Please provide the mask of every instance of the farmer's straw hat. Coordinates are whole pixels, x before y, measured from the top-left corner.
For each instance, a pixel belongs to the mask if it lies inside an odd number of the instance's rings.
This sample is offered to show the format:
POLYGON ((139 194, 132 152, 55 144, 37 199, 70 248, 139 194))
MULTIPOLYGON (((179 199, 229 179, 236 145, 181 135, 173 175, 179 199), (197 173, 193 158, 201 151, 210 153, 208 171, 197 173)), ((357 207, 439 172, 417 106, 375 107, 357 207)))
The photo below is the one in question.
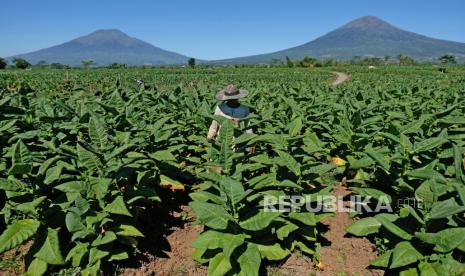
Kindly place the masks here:
POLYGON ((228 85, 226 88, 218 92, 215 97, 218 100, 223 101, 235 99, 240 99, 246 97, 249 93, 249 91, 245 90, 239 89, 234 85, 228 85))

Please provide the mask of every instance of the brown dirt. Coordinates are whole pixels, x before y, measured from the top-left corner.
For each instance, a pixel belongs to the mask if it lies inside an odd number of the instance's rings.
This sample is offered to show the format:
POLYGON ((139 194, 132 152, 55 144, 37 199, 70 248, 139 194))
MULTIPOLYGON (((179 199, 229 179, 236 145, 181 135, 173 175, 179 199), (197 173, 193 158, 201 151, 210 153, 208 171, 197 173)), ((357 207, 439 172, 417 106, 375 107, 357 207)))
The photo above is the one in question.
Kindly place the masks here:
POLYGON ((25 264, 24 257, 34 242, 30 241, 16 248, 10 250, 0 255, 0 275, 5 276, 18 276, 23 274, 26 270, 25 264))
MULTIPOLYGON (((322 247, 321 252, 321 256, 320 271, 316 274, 322 276, 347 275, 384 275, 383 270, 372 269, 368 269, 369 263, 377 257, 374 245, 368 239, 349 236, 346 236, 346 228, 354 221, 347 212, 336 212, 335 217, 327 218, 321 222, 329 227, 329 231, 325 234, 325 238, 332 244, 322 247)), ((338 196, 347 196, 350 192, 342 185, 337 185, 333 191, 333 195, 338 196)), ((344 206, 347 206, 346 201, 344 206)))
MULTIPOLYGON (((194 250, 191 245, 197 237, 203 230, 203 226, 199 225, 194 225, 193 220, 189 219, 182 225, 178 225, 170 227, 169 234, 163 236, 162 252, 155 255, 150 253, 145 253, 145 259, 135 268, 128 268, 121 271, 120 275, 129 276, 139 276, 152 275, 163 276, 190 275, 194 276, 203 275, 207 275, 207 268, 196 263, 192 258, 194 250)), ((179 217, 186 213, 191 219, 194 215, 191 209, 187 206, 181 206, 179 212, 176 211, 171 214, 175 217, 179 217)))
POLYGON ((267 276, 287 276, 306 275, 311 276, 316 275, 317 271, 314 266, 310 257, 304 255, 298 252, 294 252, 291 256, 284 261, 284 262, 277 265, 272 265, 267 268, 267 276))
POLYGON ((339 72, 331 72, 336 75, 336 80, 331 84, 335 86, 341 84, 346 81, 349 77, 347 74, 339 72))

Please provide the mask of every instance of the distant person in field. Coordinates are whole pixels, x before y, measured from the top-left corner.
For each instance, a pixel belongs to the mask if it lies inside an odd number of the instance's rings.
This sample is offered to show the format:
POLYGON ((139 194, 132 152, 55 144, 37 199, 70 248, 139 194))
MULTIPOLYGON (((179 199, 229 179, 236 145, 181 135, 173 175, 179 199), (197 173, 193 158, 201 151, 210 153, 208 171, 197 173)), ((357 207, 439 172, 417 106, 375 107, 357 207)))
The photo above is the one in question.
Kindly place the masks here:
MULTIPOLYGON (((226 88, 218 92, 215 97, 218 101, 224 101, 218 105, 215 110, 214 114, 230 119, 234 125, 238 125, 239 121, 247 118, 250 113, 250 108, 240 103, 239 99, 245 98, 250 93, 246 90, 239 89, 234 85, 228 85, 226 88)), ((219 121, 213 120, 209 129, 207 137, 207 140, 211 140, 217 136, 219 129, 219 121)), ((252 133, 252 129, 248 129, 246 133, 252 133)), ((248 125, 248 122, 245 123, 248 125)))

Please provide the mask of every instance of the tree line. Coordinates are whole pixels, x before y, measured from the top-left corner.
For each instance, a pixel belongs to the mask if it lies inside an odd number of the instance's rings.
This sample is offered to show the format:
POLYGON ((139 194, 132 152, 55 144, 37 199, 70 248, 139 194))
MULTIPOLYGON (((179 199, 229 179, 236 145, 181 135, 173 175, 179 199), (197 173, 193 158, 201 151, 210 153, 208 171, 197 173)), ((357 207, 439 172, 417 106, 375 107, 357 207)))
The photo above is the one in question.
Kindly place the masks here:
MULTIPOLYGON (((287 55, 285 61, 278 59, 273 59, 269 66, 276 67, 324 67, 344 65, 355 65, 378 66, 389 64, 412 65, 419 63, 411 57, 404 54, 400 54, 396 57, 392 57, 387 55, 382 58, 378 57, 368 57, 354 56, 352 59, 344 61, 331 59, 319 60, 315 58, 307 56, 300 60, 291 60, 287 55)), ((0 57, 0 69, 5 69, 9 67, 20 69, 25 69, 33 67, 41 68, 64 69, 68 69, 72 68, 71 66, 59 63, 51 63, 49 64, 45 61, 39 61, 34 65, 22 58, 14 58, 9 66, 8 62, 5 59, 0 57)), ((455 56, 447 54, 436 59, 442 64, 457 64, 457 60, 455 56)), ((113 63, 102 67, 113 69, 129 68, 129 65, 122 63, 113 63)), ((80 67, 89 68, 99 66, 92 60, 83 60, 80 67)), ((187 65, 189 68, 193 68, 197 67, 195 58, 191 58, 187 61, 187 65)), ((244 64, 242 65, 235 65, 235 67, 243 67, 258 66, 244 64)), ((200 67, 212 67, 207 65, 203 65, 200 67)), ((153 67, 148 65, 143 67, 153 67)))

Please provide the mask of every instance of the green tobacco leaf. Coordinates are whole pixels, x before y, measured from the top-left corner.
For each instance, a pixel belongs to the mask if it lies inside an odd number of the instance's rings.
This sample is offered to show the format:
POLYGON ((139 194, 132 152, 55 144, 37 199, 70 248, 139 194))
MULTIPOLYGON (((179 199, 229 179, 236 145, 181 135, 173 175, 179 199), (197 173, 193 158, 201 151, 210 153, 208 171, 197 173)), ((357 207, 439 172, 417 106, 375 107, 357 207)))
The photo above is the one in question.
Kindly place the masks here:
POLYGON ((27 272, 23 275, 26 276, 41 276, 45 274, 47 270, 47 263, 38 258, 35 258, 29 265, 27 272))
POLYGON ((48 228, 47 233, 47 237, 44 243, 38 252, 34 256, 44 261, 49 264, 58 265, 64 264, 65 262, 60 250, 60 245, 58 236, 58 232, 54 229, 48 228))
POLYGON ((223 230, 227 228, 229 220, 230 221, 234 219, 232 217, 222 206, 210 203, 202 202, 190 202, 189 205, 194 211, 197 216, 198 221, 214 229, 223 230))
POLYGON ((80 266, 82 260, 85 255, 88 254, 88 248, 89 244, 87 243, 79 243, 69 251, 67 256, 66 257, 65 261, 67 262, 71 261, 73 267, 77 267, 80 266))
POLYGON ((125 260, 129 258, 129 254, 125 251, 120 249, 118 250, 116 250, 112 251, 110 256, 108 260, 108 262, 116 261, 125 260))
POLYGON ((110 213, 120 215, 128 216, 132 217, 132 215, 127 208, 125 203, 124 200, 123 196, 117 196, 114 201, 109 204, 106 206, 105 206, 104 210, 110 213))
POLYGON ((63 166, 58 165, 53 167, 52 167, 47 170, 45 180, 44 178, 44 183, 47 184, 49 184, 57 180, 59 180, 63 169, 63 166))
POLYGON ((238 262, 241 269, 241 273, 245 276, 252 276, 259 275, 259 270, 261 262, 261 256, 260 252, 258 248, 255 244, 251 243, 247 243, 247 248, 238 259, 238 262))
POLYGON ((430 263, 426 262, 420 262, 419 266, 418 264, 418 268, 419 270, 421 275, 435 276, 439 276, 440 274, 437 273, 434 268, 430 263))
POLYGON ((392 222, 390 218, 385 214, 380 214, 375 216, 376 220, 378 220, 382 225, 384 227, 393 234, 402 239, 406 240, 410 240, 414 237, 413 236, 392 222))
POLYGON ((386 268, 389 266, 389 262, 392 254, 392 250, 389 250, 382 255, 370 262, 370 265, 377 267, 381 267, 386 268))
POLYGON ((96 263, 110 254, 110 252, 101 250, 95 247, 94 247, 90 249, 89 256, 89 265, 92 265, 96 263))
POLYGON ((214 258, 210 260, 208 270, 208 275, 211 276, 221 276, 225 275, 230 271, 232 267, 230 262, 226 256, 222 253, 218 253, 214 258))
POLYGON ((436 233, 423 233, 419 232, 415 233, 415 237, 425 242, 430 244, 435 245, 434 250, 441 253, 446 253, 451 251, 458 247, 462 248, 461 250, 465 249, 465 228, 448 228, 450 229, 445 229, 436 233))
POLYGON ((219 248, 223 249, 223 252, 228 259, 235 249, 244 243, 245 235, 241 234, 236 234, 224 233, 212 230, 208 230, 198 236, 198 238, 194 242, 192 246, 197 249, 215 249, 219 248))
POLYGON ((243 229, 251 231, 257 231, 262 230, 269 226, 271 222, 272 222, 281 214, 278 212, 265 212, 261 210, 258 213, 240 222, 240 225, 243 229))
POLYGON ((406 270, 404 270, 399 273, 399 276, 417 276, 419 275, 416 268, 409 268, 406 270))
POLYGON ((301 172, 301 169, 299 164, 291 155, 286 152, 279 150, 274 150, 278 153, 279 157, 277 160, 279 165, 285 167, 287 167, 290 171, 294 173, 295 175, 300 176, 301 172))
POLYGON ((382 199, 386 201, 387 199, 387 203, 392 203, 392 199, 391 196, 379 190, 371 188, 364 188, 352 187, 351 190, 360 195, 364 196, 368 196, 377 199, 375 200, 380 200, 382 199))
POLYGON ((454 198, 450 198, 448 199, 443 201, 435 202, 432 206, 430 212, 430 218, 432 219, 436 219, 447 218, 447 217, 455 214, 460 213, 465 211, 465 206, 462 206, 458 205, 454 198))
POLYGON ((27 174, 31 172, 32 168, 32 157, 30 152, 27 147, 22 141, 23 140, 18 140, 18 141, 14 146, 12 150, 12 167, 8 170, 8 175, 18 175, 27 174))
POLYGON ((19 163, 24 164, 31 164, 32 162, 32 157, 30 152, 27 147, 22 141, 23 140, 18 140, 18 141, 13 148, 12 156, 12 160, 13 164, 19 163))
POLYGON ((222 204, 223 202, 223 200, 218 196, 212 193, 204 191, 197 191, 189 194, 189 196, 193 201, 206 202, 210 201, 213 203, 218 204, 222 204))
POLYGON ((381 226, 381 224, 376 218, 372 217, 366 217, 368 218, 363 218, 354 222, 347 228, 347 232, 356 236, 364 236, 378 232, 381 226))
POLYGON ((65 217, 65 223, 67 228, 71 233, 76 232, 82 230, 86 229, 85 228, 84 224, 82 222, 81 216, 75 212, 71 211, 67 213, 65 217))
POLYGON ((359 159, 355 159, 355 158, 351 156, 347 156, 347 159, 349 163, 349 167, 352 169, 360 169, 367 168, 371 167, 374 163, 373 159, 366 157, 359 159))
POLYGON ((14 192, 18 191, 23 187, 27 185, 17 180, 2 178, 0 178, 0 190, 9 191, 14 191, 14 192))
POLYGON ((92 243, 91 245, 94 246, 98 246, 110 243, 116 240, 117 238, 116 234, 114 232, 110 231, 106 231, 104 234, 100 234, 92 243))
MULTIPOLYGON (((455 174, 457 182, 462 182, 462 180, 465 180, 464 178, 463 171, 462 166, 463 168, 463 150, 456 145, 454 143, 453 148, 454 158, 454 162, 455 174)), ((462 201, 465 200, 465 198, 463 198, 462 201)), ((465 205, 465 202, 463 202, 464 203, 465 205)))
POLYGON ((288 126, 288 132, 290 136, 294 136, 299 135, 302 129, 303 123, 302 125, 302 120, 300 117, 296 117, 288 126))
POLYGON ((278 239, 283 240, 284 240, 284 238, 288 237, 290 233, 294 232, 295 230, 299 229, 299 226, 290 222, 285 225, 279 228, 276 232, 278 239))
POLYGON ((321 219, 332 216, 334 214, 329 213, 325 213, 316 215, 315 213, 310 212, 306 212, 298 213, 294 212, 289 214, 289 217, 302 223, 309 226, 315 226, 319 223, 321 219))
POLYGON ((144 237, 144 236, 137 228, 132 225, 126 224, 122 224, 118 226, 116 232, 115 230, 116 235, 120 236, 131 237, 144 237))
POLYGON ((277 243, 272 245, 268 245, 256 244, 262 257, 267 259, 271 261, 276 260, 281 260, 285 258, 290 254, 290 250, 288 249, 284 249, 280 246, 281 245, 277 243))
POLYGON ((384 155, 374 151, 374 150, 370 148, 365 150, 366 154, 371 158, 382 168, 387 171, 389 171, 390 165, 388 159, 387 161, 387 156, 384 155))
POLYGON ((89 135, 93 144, 97 146, 100 150, 103 150, 106 146, 108 139, 107 129, 106 129, 104 121, 100 118, 93 116, 89 121, 88 129, 89 135))
POLYGON ((158 161, 176 161, 176 159, 175 157, 170 151, 166 150, 162 150, 152 153, 149 154, 150 157, 158 161))
POLYGON ((98 171, 103 166, 98 156, 92 152, 86 149, 79 143, 78 143, 76 149, 80 166, 82 166, 92 171, 98 171))
POLYGON ((28 240, 35 234, 40 225, 39 221, 31 219, 20 220, 15 222, 11 225, 9 225, 5 231, 0 235, 0 254, 8 250, 16 247, 24 242, 28 240))
POLYGON ((318 175, 322 175, 338 167, 336 166, 338 165, 331 163, 329 164, 324 164, 313 166, 306 170, 305 169, 305 173, 309 173, 318 175))
POLYGON ((434 137, 436 138, 431 138, 420 141, 422 142, 415 143, 413 150, 414 153, 418 153, 426 151, 440 147, 443 144, 447 142, 447 139, 440 137, 434 137))
POLYGON ((71 181, 55 186, 54 188, 60 191, 67 193, 81 193, 85 191, 86 191, 86 186, 84 182, 80 181, 71 181))
POLYGON ((220 185, 230 201, 232 206, 237 206, 239 202, 243 199, 246 194, 243 187, 242 183, 239 182, 230 178, 224 178, 220 181, 220 185))
POLYGON ((389 268, 394 269, 392 268, 397 268, 401 267, 417 262, 423 258, 423 255, 420 254, 410 243, 411 242, 404 241, 399 243, 398 243, 392 251, 392 255, 390 264, 389 268))

